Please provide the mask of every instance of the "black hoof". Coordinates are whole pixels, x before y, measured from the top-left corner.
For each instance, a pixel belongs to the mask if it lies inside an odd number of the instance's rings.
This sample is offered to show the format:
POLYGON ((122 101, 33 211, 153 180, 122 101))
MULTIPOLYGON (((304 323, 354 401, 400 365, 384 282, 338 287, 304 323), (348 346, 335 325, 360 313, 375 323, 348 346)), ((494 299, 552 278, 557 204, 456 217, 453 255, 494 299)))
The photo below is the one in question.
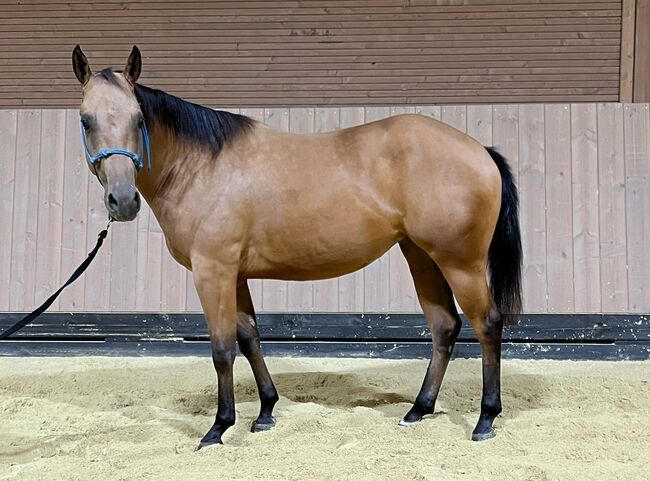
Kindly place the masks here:
POLYGON ((484 441, 492 438, 496 436, 496 432, 495 432, 494 428, 489 428, 489 430, 485 432, 474 432, 472 435, 472 440, 475 441, 484 441))
POLYGON ((216 423, 205 436, 201 439, 200 443, 197 448, 197 450, 201 449, 208 446, 219 444, 223 444, 222 440, 222 436, 227 427, 228 426, 224 427, 216 423))
POLYGON ((399 426, 407 427, 415 424, 421 421, 421 417, 420 419, 411 420, 407 420, 406 417, 399 421, 399 426))
POLYGON ((404 417, 399 423, 400 426, 409 426, 419 422, 427 415, 433 414, 433 408, 422 408, 415 405, 411 409, 404 417))
POLYGON ((206 441, 202 440, 196 448, 195 451, 198 451, 203 448, 216 445, 223 445, 223 443, 220 438, 219 440, 215 441, 206 441))
POLYGON ((261 432, 267 431, 273 428, 276 424, 275 418, 271 418, 271 419, 272 420, 263 422, 259 420, 256 420, 252 423, 251 430, 252 433, 261 432))

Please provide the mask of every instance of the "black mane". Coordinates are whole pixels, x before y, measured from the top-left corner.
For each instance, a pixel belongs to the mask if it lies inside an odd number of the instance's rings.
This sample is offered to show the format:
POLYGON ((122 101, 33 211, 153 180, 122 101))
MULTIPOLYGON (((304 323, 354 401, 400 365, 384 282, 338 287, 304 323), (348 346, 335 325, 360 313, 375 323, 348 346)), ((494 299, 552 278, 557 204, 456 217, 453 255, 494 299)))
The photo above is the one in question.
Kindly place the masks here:
MULTIPOLYGON (((135 89, 135 95, 140 105, 142 113, 148 125, 158 124, 166 128, 173 134, 183 139, 208 148, 214 155, 218 154, 226 143, 240 133, 244 132, 255 124, 254 120, 246 116, 222 111, 218 111, 189 102, 159 90, 136 84, 135 89)), ((122 88, 122 85, 111 68, 100 70, 97 75, 107 82, 122 88)))
POLYGON ((136 84, 135 93, 145 119, 148 125, 158 124, 168 129, 171 133, 188 141, 193 142, 208 148, 214 155, 218 154, 227 142, 239 134, 246 131, 254 125, 255 121, 249 117, 222 111, 218 111, 189 102, 159 90, 136 84))

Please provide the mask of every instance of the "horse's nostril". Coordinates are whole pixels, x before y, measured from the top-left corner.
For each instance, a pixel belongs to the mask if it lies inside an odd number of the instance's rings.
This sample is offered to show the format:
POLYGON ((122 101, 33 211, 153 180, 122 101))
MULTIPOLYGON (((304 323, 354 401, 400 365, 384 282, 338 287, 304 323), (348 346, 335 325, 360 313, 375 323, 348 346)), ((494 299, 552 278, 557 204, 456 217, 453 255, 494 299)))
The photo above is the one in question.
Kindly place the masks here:
POLYGON ((134 198, 134 201, 137 208, 139 208, 141 203, 141 201, 140 194, 136 191, 134 198))
POLYGON ((109 207, 112 209, 117 209, 118 205, 117 201, 113 195, 112 193, 108 195, 108 199, 109 207))

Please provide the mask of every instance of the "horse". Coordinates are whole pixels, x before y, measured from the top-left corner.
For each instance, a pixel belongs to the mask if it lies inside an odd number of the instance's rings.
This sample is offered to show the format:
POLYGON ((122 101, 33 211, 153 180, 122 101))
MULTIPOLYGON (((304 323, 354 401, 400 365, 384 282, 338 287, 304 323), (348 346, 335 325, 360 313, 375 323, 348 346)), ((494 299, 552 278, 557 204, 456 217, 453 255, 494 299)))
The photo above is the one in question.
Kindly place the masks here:
POLYGON ((432 356, 419 394, 399 424, 410 425, 433 413, 436 399, 461 326, 454 296, 475 332, 481 347, 483 383, 479 417, 471 439, 484 440, 494 436, 493 420, 502 412, 500 381, 502 327, 515 319, 521 308, 521 250, 517 190, 507 161, 495 149, 485 147, 469 136, 434 119, 416 115, 401 115, 334 132, 314 134, 294 134, 277 131, 245 116, 207 108, 137 83, 142 67, 141 51, 134 45, 122 71, 106 69, 93 73, 81 48, 77 45, 72 52, 73 72, 83 88, 79 119, 89 167, 104 188, 104 202, 112 220, 129 222, 137 216, 143 195, 160 225, 172 257, 191 272, 206 319, 218 386, 217 413, 213 424, 197 448, 222 442, 224 432, 235 423, 233 368, 237 345, 251 366, 259 393, 260 411, 250 430, 257 433, 274 427, 273 409, 279 397, 262 355, 254 308, 247 283, 247 279, 314 280, 344 275, 370 264, 397 243, 405 255, 432 338, 432 356))

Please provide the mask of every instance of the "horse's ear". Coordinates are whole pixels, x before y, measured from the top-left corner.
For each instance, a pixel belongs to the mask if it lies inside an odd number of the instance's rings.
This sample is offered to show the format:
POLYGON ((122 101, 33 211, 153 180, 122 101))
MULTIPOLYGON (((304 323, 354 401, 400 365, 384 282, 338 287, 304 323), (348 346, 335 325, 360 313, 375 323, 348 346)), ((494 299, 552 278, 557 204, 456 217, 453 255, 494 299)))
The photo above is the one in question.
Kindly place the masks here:
POLYGON ((142 65, 141 56, 140 52, 137 46, 133 46, 131 53, 126 63, 123 73, 126 79, 131 83, 135 83, 140 75, 142 65))
POLYGON ((74 72, 77 78, 81 84, 85 84, 90 78, 92 74, 91 70, 89 66, 87 58, 78 44, 74 49, 72 55, 72 63, 74 72))

